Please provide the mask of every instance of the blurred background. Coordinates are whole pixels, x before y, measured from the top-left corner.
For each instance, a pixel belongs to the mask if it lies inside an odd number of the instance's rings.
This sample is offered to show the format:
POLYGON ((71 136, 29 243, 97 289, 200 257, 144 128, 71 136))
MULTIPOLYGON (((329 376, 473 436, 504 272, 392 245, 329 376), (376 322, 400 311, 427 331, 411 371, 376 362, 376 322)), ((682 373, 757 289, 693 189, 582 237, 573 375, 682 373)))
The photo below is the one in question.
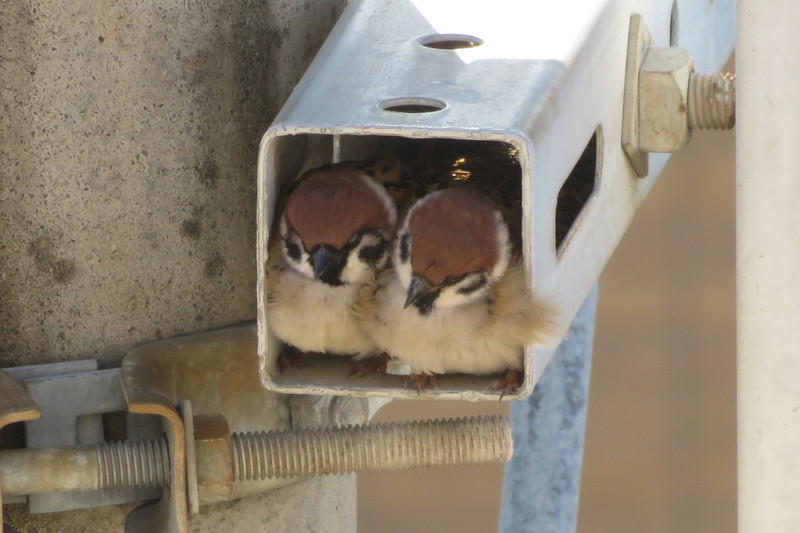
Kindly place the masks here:
MULTIPOLYGON (((735 266, 734 133, 700 131, 684 150, 674 154, 601 276, 578 524, 578 533, 705 532, 736 531, 735 266)), ((502 479, 502 466, 478 466, 358 475, 359 530, 365 533, 417 533, 424 530, 442 533, 485 533, 497 530, 502 479)), ((378 413, 376 421, 504 413, 507 404, 421 401, 394 401, 378 413)))

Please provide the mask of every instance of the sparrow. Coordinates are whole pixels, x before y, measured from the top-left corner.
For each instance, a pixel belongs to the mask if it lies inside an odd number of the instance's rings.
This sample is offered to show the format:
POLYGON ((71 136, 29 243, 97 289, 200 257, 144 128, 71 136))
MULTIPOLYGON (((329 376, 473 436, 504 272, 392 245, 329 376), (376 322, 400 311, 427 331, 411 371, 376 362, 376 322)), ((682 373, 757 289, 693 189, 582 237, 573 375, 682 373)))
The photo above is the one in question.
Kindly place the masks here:
POLYGON ((416 383, 417 389, 436 384, 436 375, 452 373, 483 374, 505 373, 505 379, 493 382, 491 386, 503 389, 503 393, 515 391, 520 384, 524 346, 550 344, 558 339, 555 316, 551 308, 530 292, 523 265, 513 255, 508 228, 496 204, 485 195, 466 188, 449 188, 427 194, 410 208, 399 228, 393 252, 393 269, 382 275, 369 295, 358 303, 364 327, 377 345, 389 355, 411 366, 410 380, 416 383))
POLYGON ((379 161, 374 164, 338 163, 310 170, 293 183, 284 199, 270 246, 267 267, 267 298, 268 324, 274 334, 291 348, 279 358, 279 366, 302 362, 303 355, 312 352, 352 356, 357 360, 375 355, 381 351, 361 326, 353 308, 361 288, 373 284, 376 270, 384 268, 390 260, 390 243, 393 237, 397 218, 395 201, 380 182, 402 182, 393 165, 379 161))

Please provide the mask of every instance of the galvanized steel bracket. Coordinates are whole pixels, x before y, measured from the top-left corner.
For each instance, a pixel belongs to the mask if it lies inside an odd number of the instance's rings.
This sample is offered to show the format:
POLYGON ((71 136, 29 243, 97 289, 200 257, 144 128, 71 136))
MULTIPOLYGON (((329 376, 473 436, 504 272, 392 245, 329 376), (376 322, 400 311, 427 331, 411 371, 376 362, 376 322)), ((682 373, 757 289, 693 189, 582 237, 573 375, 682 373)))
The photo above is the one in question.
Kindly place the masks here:
MULTIPOLYGON (((518 157, 522 254, 532 290, 556 306, 561 329, 565 332, 654 180, 637 180, 619 143, 626 36, 607 30, 627 26, 630 12, 612 0, 551 3, 502 0, 489 7, 480 2, 451 3, 426 0, 386 2, 363 0, 350 3, 320 52, 262 140, 259 159, 258 190, 258 323, 262 381, 269 389, 286 393, 498 401, 500 394, 488 387, 494 376, 452 375, 437 377, 438 388, 418 391, 405 386, 405 377, 388 375, 349 379, 346 359, 316 357, 309 366, 278 372, 276 361, 282 346, 270 332, 265 289, 269 238, 280 188, 304 171, 327 162, 399 155, 408 149, 437 150, 433 143, 505 146, 518 157), (574 181, 574 177, 586 188, 562 232, 556 222, 563 219, 565 192, 574 181)), ((524 383, 516 393, 504 396, 503 401, 527 397, 552 356, 556 347, 528 348, 524 352, 524 383)))
MULTIPOLYGON (((26 423, 26 447, 30 449, 45 448, 57 448, 101 443, 105 441, 103 414, 126 411, 126 405, 120 381, 119 368, 96 370, 96 361, 90 360, 95 369, 90 371, 75 372, 72 363, 47 365, 55 372, 67 372, 23 380, 23 384, 42 410, 42 417, 26 423)), ((115 488, 99 491, 59 492, 28 495, 28 509, 31 514, 46 513, 152 499, 159 494, 158 490, 143 488, 115 488)), ((156 437, 161 433, 149 423, 151 418, 133 415, 126 417, 127 433, 139 439, 156 437)))
MULTIPOLYGON (((25 422, 25 445, 27 449, 61 448, 102 443, 106 437, 103 414, 126 411, 126 405, 122 392, 119 369, 98 370, 97 360, 92 359, 7 368, 3 371, 26 390, 28 395, 41 411, 41 416, 25 422)), ((81 491, 35 493, 27 495, 11 495, 6 498, 6 503, 28 503, 28 511, 33 514, 88 508, 134 501, 150 500, 160 493, 154 489, 125 487, 81 491)), ((125 416, 125 433, 143 439, 159 435, 160 431, 154 432, 149 416, 125 416)))

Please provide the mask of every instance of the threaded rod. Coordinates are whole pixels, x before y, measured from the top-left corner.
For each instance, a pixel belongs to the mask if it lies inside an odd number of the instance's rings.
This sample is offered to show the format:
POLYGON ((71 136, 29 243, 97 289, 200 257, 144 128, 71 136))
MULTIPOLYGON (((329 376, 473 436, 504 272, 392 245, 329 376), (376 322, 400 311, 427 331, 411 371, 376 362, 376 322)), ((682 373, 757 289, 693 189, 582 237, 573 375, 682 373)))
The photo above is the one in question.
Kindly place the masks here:
MULTIPOLYGON (((369 470, 386 470, 425 466, 440 466, 509 461, 513 450, 510 422, 503 416, 478 417, 401 423, 388 423, 325 429, 292 430, 233 434, 231 439, 234 481, 240 481, 331 474, 369 470)), ((29 494, 124 487, 163 487, 169 485, 171 469, 168 442, 161 439, 115 442, 64 448, 7 450, 0 454, 0 476, 5 494, 29 494)))
POLYGON ((100 443, 96 445, 99 467, 99 488, 128 487, 163 487, 169 485, 170 475, 170 468, 169 449, 166 440, 162 438, 149 440, 100 443))
POLYGON ((688 114, 689 124, 692 129, 732 129, 735 124, 735 77, 728 74, 702 74, 692 73, 689 80, 688 95, 688 114))
POLYGON ((508 418, 502 416, 477 417, 404 423, 390 423, 350 426, 344 428, 238 433, 232 434, 234 481, 344 473, 356 471, 402 469, 411 467, 457 465, 507 461, 514 450, 508 418))
POLYGON ((3 482, 2 494, 12 495, 91 490, 119 487, 160 487, 169 485, 170 472, 169 448, 164 438, 152 440, 106 443, 59 448, 5 450, 0 454, 0 478, 3 482))

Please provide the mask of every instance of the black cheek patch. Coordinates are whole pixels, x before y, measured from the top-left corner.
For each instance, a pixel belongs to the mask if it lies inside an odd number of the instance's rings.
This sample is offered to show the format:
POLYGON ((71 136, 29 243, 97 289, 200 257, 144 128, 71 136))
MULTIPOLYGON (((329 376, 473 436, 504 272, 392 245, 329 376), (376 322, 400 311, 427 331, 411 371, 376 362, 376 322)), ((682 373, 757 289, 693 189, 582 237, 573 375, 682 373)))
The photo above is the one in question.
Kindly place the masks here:
POLYGON ((386 246, 381 242, 380 244, 369 246, 362 248, 359 252, 359 258, 363 261, 370 264, 376 264, 382 260, 385 255, 386 246))
POLYGON ((485 277, 481 277, 467 285, 458 289, 456 293, 463 295, 467 295, 473 293, 487 285, 487 281, 485 277))
POLYGON ((334 271, 328 271, 320 276, 319 280, 326 284, 330 286, 337 287, 345 285, 340 278, 342 269, 341 268, 334 271))
POLYGON ((401 262, 405 263, 408 262, 410 254, 409 245, 410 233, 405 233, 401 238, 399 246, 400 246, 399 254, 401 262))
POLYGON ((286 240, 285 245, 287 253, 290 258, 295 261, 299 261, 301 257, 301 251, 299 246, 295 242, 287 241, 286 240))
POLYGON ((439 296, 440 292, 439 290, 435 290, 424 295, 420 297, 414 301, 413 305, 418 311, 421 315, 425 316, 429 315, 433 307, 434 303, 439 296))

